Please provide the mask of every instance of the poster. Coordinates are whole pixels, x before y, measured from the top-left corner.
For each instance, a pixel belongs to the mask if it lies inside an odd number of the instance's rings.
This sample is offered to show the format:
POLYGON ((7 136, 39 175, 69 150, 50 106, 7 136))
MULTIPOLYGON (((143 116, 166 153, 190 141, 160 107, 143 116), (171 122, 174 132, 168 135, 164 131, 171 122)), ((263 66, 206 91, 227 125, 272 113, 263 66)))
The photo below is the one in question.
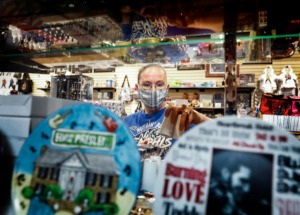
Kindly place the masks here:
POLYGON ((249 114, 250 113, 251 103, 251 94, 249 93, 243 93, 239 92, 237 95, 237 112, 238 116, 245 116, 249 114))

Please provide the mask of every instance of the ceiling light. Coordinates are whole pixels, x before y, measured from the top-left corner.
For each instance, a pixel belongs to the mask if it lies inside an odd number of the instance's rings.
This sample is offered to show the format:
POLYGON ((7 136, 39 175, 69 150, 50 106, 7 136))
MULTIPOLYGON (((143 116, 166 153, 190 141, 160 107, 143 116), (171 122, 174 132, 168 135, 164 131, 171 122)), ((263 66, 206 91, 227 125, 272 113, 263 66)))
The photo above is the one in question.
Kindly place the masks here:
POLYGON ((74 8, 75 6, 75 0, 69 0, 67 3, 68 7, 70 8, 74 8))

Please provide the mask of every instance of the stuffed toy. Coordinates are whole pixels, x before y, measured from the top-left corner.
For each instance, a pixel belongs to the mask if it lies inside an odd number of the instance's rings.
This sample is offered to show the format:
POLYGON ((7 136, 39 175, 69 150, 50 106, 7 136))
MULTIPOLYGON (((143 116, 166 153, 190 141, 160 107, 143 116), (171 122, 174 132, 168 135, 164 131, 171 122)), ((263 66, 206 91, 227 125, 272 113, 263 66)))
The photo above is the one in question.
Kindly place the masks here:
POLYGON ((277 84, 276 82, 278 77, 277 76, 274 72, 274 70, 271 65, 269 65, 263 70, 263 74, 258 79, 260 83, 260 88, 264 93, 268 93, 273 94, 274 92, 277 88, 277 84))
POLYGON ((189 97, 188 93, 183 93, 182 95, 182 99, 184 99, 188 100, 189 98, 189 97))
POLYGON ((194 107, 200 107, 199 94, 198 93, 194 93, 193 96, 193 100, 191 102, 191 106, 194 107))

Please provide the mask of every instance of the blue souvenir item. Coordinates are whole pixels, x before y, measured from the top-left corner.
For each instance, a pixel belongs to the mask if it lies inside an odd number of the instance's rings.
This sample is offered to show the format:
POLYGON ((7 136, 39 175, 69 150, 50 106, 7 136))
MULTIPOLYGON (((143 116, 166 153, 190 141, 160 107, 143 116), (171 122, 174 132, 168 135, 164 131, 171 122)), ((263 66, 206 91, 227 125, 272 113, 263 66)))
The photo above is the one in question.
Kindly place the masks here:
POLYGON ((82 214, 95 215, 128 214, 133 206, 140 187, 141 170, 140 155, 134 139, 121 118, 103 107, 83 103, 65 107, 51 114, 38 125, 33 131, 24 144, 16 161, 13 173, 12 186, 12 202, 16 214, 44 215, 61 214, 82 214))

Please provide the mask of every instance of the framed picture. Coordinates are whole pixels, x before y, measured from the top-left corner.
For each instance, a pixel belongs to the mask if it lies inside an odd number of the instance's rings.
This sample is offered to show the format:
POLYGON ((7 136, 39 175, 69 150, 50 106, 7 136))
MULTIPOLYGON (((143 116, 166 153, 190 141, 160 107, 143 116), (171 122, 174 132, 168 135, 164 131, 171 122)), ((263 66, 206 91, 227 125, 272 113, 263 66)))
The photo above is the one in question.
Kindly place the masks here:
POLYGON ((206 69, 206 65, 204 64, 181 64, 177 66, 177 70, 204 70, 206 69))
POLYGON ((212 64, 207 64, 206 67, 206 77, 224 77, 225 69, 226 64, 224 63, 210 63, 212 64))
POLYGON ((250 111, 251 103, 251 93, 249 92, 241 92, 243 93, 238 93, 237 96, 237 105, 245 109, 247 109, 248 113, 250 111))
POLYGON ((241 74, 239 75, 240 83, 240 87, 255 87, 255 74, 241 74))
POLYGON ((94 73, 109 72, 115 72, 115 68, 111 67, 107 68, 94 68, 94 73))
MULTIPOLYGON (((206 77, 224 77, 224 76, 226 69, 226 63, 211 63, 206 65, 206 77)), ((236 64, 235 67, 236 68, 232 71, 235 71, 237 78, 239 75, 239 64, 236 64)))

